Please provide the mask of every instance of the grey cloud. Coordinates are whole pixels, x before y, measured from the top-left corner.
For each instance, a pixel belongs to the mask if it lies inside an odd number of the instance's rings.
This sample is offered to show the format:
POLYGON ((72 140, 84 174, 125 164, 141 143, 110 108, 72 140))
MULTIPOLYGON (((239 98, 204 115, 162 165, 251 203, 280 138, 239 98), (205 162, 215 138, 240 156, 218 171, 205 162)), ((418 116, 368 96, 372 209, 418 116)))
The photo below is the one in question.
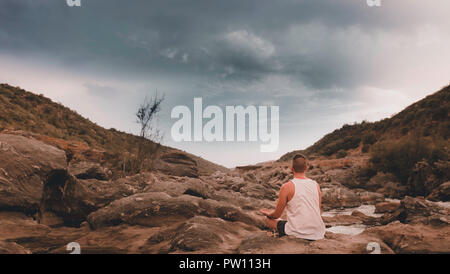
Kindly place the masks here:
POLYGON ((360 78, 364 72, 350 53, 359 51, 342 40, 360 38, 351 36, 340 39, 333 38, 333 33, 355 26, 367 33, 408 29, 427 19, 409 7, 411 1, 396 1, 396 5, 384 0, 385 10, 369 8, 364 1, 335 1, 331 0, 297 1, 287 0, 274 2, 270 0, 252 1, 211 1, 207 0, 173 1, 135 1, 128 3, 121 1, 82 1, 82 8, 68 8, 63 0, 58 1, 6 0, 0 3, 0 50, 38 52, 64 61, 68 65, 119 67, 129 71, 146 71, 150 73, 161 73, 208 74, 212 77, 236 79, 246 78, 258 80, 266 74, 281 73, 297 77, 313 88, 328 88, 333 85, 352 87, 365 80, 360 78), (314 26, 315 22, 324 29, 312 29, 309 35, 287 31, 294 26, 305 27, 314 26), (305 42, 304 53, 286 50, 286 46, 294 46, 305 42), (403 3, 405 14, 398 12, 403 3), (188 61, 182 56, 189 56, 188 61), (319 35, 326 37, 313 37, 319 35))
POLYGON ((83 85, 87 90, 90 95, 92 95, 106 99, 112 99, 112 98, 120 93, 118 90, 113 87, 106 86, 95 83, 84 83, 83 85))
POLYGON ((421 0, 383 0, 380 8, 369 8, 364 0, 136 0, 128 2, 121 0, 82 0, 82 8, 68 8, 63 0, 1 0, 0 5, 0 55, 14 56, 38 64, 56 64, 59 70, 89 75, 89 80, 81 80, 81 87, 101 103, 103 98, 111 98, 118 102, 109 101, 104 111, 128 101, 129 113, 134 114, 133 106, 147 93, 157 89, 166 95, 164 115, 170 121, 170 107, 182 104, 191 104, 194 96, 204 97, 204 104, 225 105, 270 104, 280 105, 281 122, 292 126, 300 124, 305 116, 317 125, 326 120, 328 129, 321 128, 321 132, 337 127, 338 114, 357 108, 354 104, 359 92, 365 87, 384 89, 418 90, 447 76, 449 69, 450 27, 448 19, 449 0, 435 0, 432 4, 421 0), (112 83, 121 83, 121 89, 112 83))

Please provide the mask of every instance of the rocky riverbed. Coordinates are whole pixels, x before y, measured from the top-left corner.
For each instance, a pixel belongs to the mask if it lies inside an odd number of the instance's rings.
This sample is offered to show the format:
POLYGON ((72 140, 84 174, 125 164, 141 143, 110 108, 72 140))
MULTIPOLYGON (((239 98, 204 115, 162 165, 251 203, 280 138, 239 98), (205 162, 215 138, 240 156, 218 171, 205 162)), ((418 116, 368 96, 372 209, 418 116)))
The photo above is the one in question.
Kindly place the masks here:
POLYGON ((276 162, 227 170, 199 173, 196 161, 181 153, 166 156, 169 167, 118 179, 112 179, 107 169, 94 162, 69 162, 64 151, 33 138, 11 134, 0 134, 0 253, 69 253, 66 249, 68 243, 75 242, 80 245, 82 253, 368 253, 367 245, 372 242, 378 244, 382 253, 450 253, 450 209, 444 201, 430 201, 422 197, 401 196, 403 188, 382 174, 371 182, 361 182, 357 175, 357 168, 364 162, 364 158, 349 158, 342 160, 314 160, 308 176, 320 182, 323 194, 323 218, 327 228, 326 239, 311 242, 291 237, 277 237, 263 226, 263 217, 258 212, 259 208, 274 207, 280 186, 291 178, 288 163, 276 162), (170 171, 176 169, 176 174, 170 171))

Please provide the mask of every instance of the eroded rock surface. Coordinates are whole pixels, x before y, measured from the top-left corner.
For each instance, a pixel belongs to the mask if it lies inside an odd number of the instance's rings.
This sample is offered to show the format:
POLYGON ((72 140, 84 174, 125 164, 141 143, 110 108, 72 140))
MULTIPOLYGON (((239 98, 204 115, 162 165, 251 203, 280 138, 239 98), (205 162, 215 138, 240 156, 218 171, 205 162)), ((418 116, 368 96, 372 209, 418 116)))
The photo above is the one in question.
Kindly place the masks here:
MULTIPOLYGON (((323 196, 324 222, 328 230, 324 240, 308 241, 289 236, 278 238, 264 226, 263 216, 257 211, 262 208, 274 208, 280 187, 292 178, 289 165, 282 162, 273 162, 227 170, 221 169, 211 172, 214 166, 200 167, 198 159, 183 152, 173 151, 163 155, 156 170, 118 179, 111 179, 108 170, 97 164, 85 159, 81 162, 67 164, 65 152, 35 139, 0 133, 0 253, 68 253, 65 246, 71 242, 80 243, 82 253, 364 253, 372 252, 374 246, 380 246, 380 253, 449 253, 450 208, 429 200, 445 201, 448 193, 447 182, 437 184, 433 178, 421 179, 429 167, 417 168, 417 173, 409 183, 429 196, 425 198, 404 196, 406 190, 389 174, 380 173, 365 181, 360 173, 366 159, 351 158, 347 159, 313 160, 308 176, 320 183, 323 196), (402 201, 384 200, 395 196, 402 201), (346 228, 357 232, 343 234, 346 228)), ((445 171, 445 163, 433 167, 445 171)))
POLYGON ((43 185, 49 172, 56 169, 67 169, 67 164, 66 155, 64 151, 31 138, 26 138, 22 136, 7 134, 0 134, 0 210, 16 210, 24 212, 33 213, 38 210, 41 198, 43 185))

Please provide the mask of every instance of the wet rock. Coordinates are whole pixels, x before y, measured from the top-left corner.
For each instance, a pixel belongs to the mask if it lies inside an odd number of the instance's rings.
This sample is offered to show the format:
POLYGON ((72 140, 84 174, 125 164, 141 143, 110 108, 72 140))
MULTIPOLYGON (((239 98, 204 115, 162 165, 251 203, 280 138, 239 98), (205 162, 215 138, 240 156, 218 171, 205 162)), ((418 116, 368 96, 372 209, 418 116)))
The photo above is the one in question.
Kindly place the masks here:
POLYGON ((39 205, 41 198, 43 185, 47 175, 51 171, 57 169, 65 169, 67 166, 66 155, 64 151, 31 138, 8 134, 0 134, 0 210, 15 210, 30 213, 34 213, 39 209, 39 205))

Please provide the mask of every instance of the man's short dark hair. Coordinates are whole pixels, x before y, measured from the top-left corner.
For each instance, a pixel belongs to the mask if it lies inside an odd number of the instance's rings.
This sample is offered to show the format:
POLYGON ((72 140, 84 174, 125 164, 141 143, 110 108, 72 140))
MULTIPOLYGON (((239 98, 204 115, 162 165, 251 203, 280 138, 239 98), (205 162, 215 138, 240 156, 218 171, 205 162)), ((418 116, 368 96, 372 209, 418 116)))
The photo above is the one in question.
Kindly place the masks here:
POLYGON ((292 166, 295 172, 300 173, 302 173, 306 171, 308 163, 307 162, 307 157, 302 154, 296 154, 293 158, 292 166))

